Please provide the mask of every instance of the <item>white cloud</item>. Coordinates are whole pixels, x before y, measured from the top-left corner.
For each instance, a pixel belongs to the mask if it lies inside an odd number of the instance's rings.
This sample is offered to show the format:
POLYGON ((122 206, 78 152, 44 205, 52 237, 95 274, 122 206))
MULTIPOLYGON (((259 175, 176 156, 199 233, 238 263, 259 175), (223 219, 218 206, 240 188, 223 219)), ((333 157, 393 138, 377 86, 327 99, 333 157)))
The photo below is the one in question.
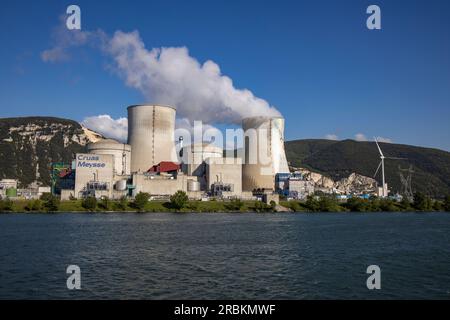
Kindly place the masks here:
POLYGON ((81 124, 86 127, 101 134, 107 138, 111 138, 117 140, 121 142, 126 142, 128 133, 128 122, 127 118, 121 117, 123 118, 114 119, 109 115, 104 114, 104 115, 93 116, 84 118, 81 124))
POLYGON ((338 140, 338 136, 335 134, 327 134, 326 136, 325 134, 325 139, 332 140, 338 140))
POLYGON ((367 137, 363 134, 362 133, 359 133, 355 134, 355 140, 358 141, 368 141, 367 137))

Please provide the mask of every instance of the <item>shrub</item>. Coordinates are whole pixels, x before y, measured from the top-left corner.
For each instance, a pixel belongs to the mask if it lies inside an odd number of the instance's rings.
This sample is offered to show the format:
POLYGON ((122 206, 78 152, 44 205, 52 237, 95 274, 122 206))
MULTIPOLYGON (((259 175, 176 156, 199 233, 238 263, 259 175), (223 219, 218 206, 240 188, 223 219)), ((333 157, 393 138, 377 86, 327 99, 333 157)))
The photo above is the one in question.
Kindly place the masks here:
MULTIPOLYGON (((362 212, 369 211, 370 209, 371 202, 368 200, 362 199, 357 197, 353 197, 349 199, 348 199, 346 204, 345 205, 346 208, 353 212, 362 212)), ((371 201, 375 201, 375 199, 371 201)))
POLYGON ((184 191, 178 190, 177 192, 170 197, 170 203, 172 207, 178 210, 182 209, 186 204, 188 201, 188 197, 186 193, 184 191))
POLYGON ((41 200, 37 199, 33 200, 28 201, 24 208, 28 211, 41 211, 43 208, 43 204, 41 200))
POLYGON ((275 212, 276 206, 276 202, 272 200, 271 202, 270 200, 270 206, 273 212, 274 210, 275 212))
POLYGON ((420 192, 416 192, 414 195, 413 207, 417 210, 422 211, 430 210, 431 208, 431 199, 427 196, 424 194, 420 192))
POLYGON ((139 211, 143 211, 150 198, 150 196, 148 193, 140 192, 135 196, 134 205, 139 211))
POLYGON ((235 211, 239 211, 243 208, 244 204, 240 199, 232 199, 231 201, 225 204, 225 208, 229 210, 235 211))
POLYGON ((49 193, 41 195, 41 199, 43 200, 45 210, 49 212, 53 212, 58 211, 60 203, 60 199, 57 197, 49 193))
POLYGON ((13 209, 13 203, 9 198, 5 198, 5 199, 0 200, 0 212, 12 211, 13 209))
POLYGON ((115 202, 114 203, 114 209, 119 211, 123 211, 127 210, 128 201, 126 197, 124 196, 122 197, 121 197, 119 201, 115 202))
POLYGON ((338 204, 336 199, 329 196, 322 196, 318 202, 318 209, 312 211, 329 212, 337 212, 342 211, 342 208, 338 204))
POLYGON ((99 207, 104 210, 109 210, 110 208, 111 201, 110 201, 108 197, 105 196, 101 198, 98 204, 99 207))
POLYGON ((82 207, 90 211, 94 211, 97 207, 97 200, 96 198, 92 196, 89 196, 84 199, 83 199, 82 203, 82 207))
POLYGON ((305 203, 306 208, 310 211, 318 211, 320 210, 319 206, 319 202, 316 200, 315 196, 310 195, 307 197, 307 201, 305 203))
POLYGON ((443 205, 443 209, 448 212, 450 212, 450 195, 448 195, 445 199, 443 205))
POLYGON ((266 212, 271 210, 271 207, 265 204, 264 202, 260 201, 255 201, 254 206, 254 210, 257 212, 266 212))

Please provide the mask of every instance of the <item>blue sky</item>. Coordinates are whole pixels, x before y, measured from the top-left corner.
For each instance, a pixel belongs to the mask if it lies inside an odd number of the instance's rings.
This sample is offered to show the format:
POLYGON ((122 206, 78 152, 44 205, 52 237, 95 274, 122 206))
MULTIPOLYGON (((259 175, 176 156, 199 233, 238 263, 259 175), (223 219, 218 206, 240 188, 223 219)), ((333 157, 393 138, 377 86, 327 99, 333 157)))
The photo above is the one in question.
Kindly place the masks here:
POLYGON ((286 118, 286 139, 320 138, 335 134, 339 139, 354 138, 359 132, 367 137, 380 136, 399 143, 435 147, 450 151, 450 34, 450 1, 207 1, 81 1, 71 2, 55 1, 2 1, 0 13, 0 117, 47 115, 70 118, 79 121, 89 116, 108 114, 115 118, 126 116, 126 106, 146 101, 139 91, 124 84, 124 80, 109 68, 110 61, 104 54, 88 46, 71 49, 71 60, 60 63, 44 63, 40 54, 53 45, 52 35, 68 5, 77 3, 82 11, 82 30, 102 29, 111 36, 117 29, 128 33, 137 29, 147 49, 158 47, 188 47, 190 55, 202 63, 210 59, 219 65, 223 74, 231 78, 236 88, 247 89, 277 108, 286 118), (382 30, 369 31, 366 27, 366 7, 371 4, 380 5, 382 17, 382 30))

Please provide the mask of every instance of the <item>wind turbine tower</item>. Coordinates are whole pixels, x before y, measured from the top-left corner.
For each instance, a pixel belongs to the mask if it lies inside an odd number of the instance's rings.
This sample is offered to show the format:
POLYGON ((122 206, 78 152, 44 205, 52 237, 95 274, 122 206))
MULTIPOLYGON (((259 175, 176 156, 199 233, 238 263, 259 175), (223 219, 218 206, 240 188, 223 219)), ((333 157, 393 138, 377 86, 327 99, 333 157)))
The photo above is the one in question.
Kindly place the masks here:
POLYGON ((379 192, 379 196, 383 198, 387 197, 388 195, 388 188, 387 184, 385 180, 385 171, 384 160, 387 159, 401 160, 405 160, 406 158, 389 157, 385 157, 380 147, 376 137, 374 137, 375 142, 377 146, 380 156, 381 161, 380 162, 378 166, 374 175, 374 179, 377 174, 381 165, 382 177, 382 185, 381 192, 379 192))
POLYGON ((381 197, 386 197, 388 193, 386 181, 385 183, 385 172, 384 161, 385 157, 380 147, 376 138, 374 137, 380 156, 381 161, 380 162, 374 175, 374 177, 375 177, 379 170, 379 169, 381 165, 382 173, 382 184, 381 197))

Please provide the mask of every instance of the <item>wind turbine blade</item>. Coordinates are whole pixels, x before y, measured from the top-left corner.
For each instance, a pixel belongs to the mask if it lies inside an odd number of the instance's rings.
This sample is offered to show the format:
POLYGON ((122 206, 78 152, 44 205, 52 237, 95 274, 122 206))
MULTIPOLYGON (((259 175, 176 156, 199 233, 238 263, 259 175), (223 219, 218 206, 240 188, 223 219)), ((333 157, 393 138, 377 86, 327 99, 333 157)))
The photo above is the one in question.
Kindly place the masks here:
POLYGON ((381 166, 382 162, 381 160, 378 166, 374 175, 372 176, 375 178, 381 166))
POLYGON ((374 139, 376 143, 378 149, 381 156, 384 157, 384 156, 380 147, 376 138, 375 136, 374 139))
POLYGON ((407 160, 407 158, 393 157, 385 157, 385 159, 389 159, 400 160, 407 160))

